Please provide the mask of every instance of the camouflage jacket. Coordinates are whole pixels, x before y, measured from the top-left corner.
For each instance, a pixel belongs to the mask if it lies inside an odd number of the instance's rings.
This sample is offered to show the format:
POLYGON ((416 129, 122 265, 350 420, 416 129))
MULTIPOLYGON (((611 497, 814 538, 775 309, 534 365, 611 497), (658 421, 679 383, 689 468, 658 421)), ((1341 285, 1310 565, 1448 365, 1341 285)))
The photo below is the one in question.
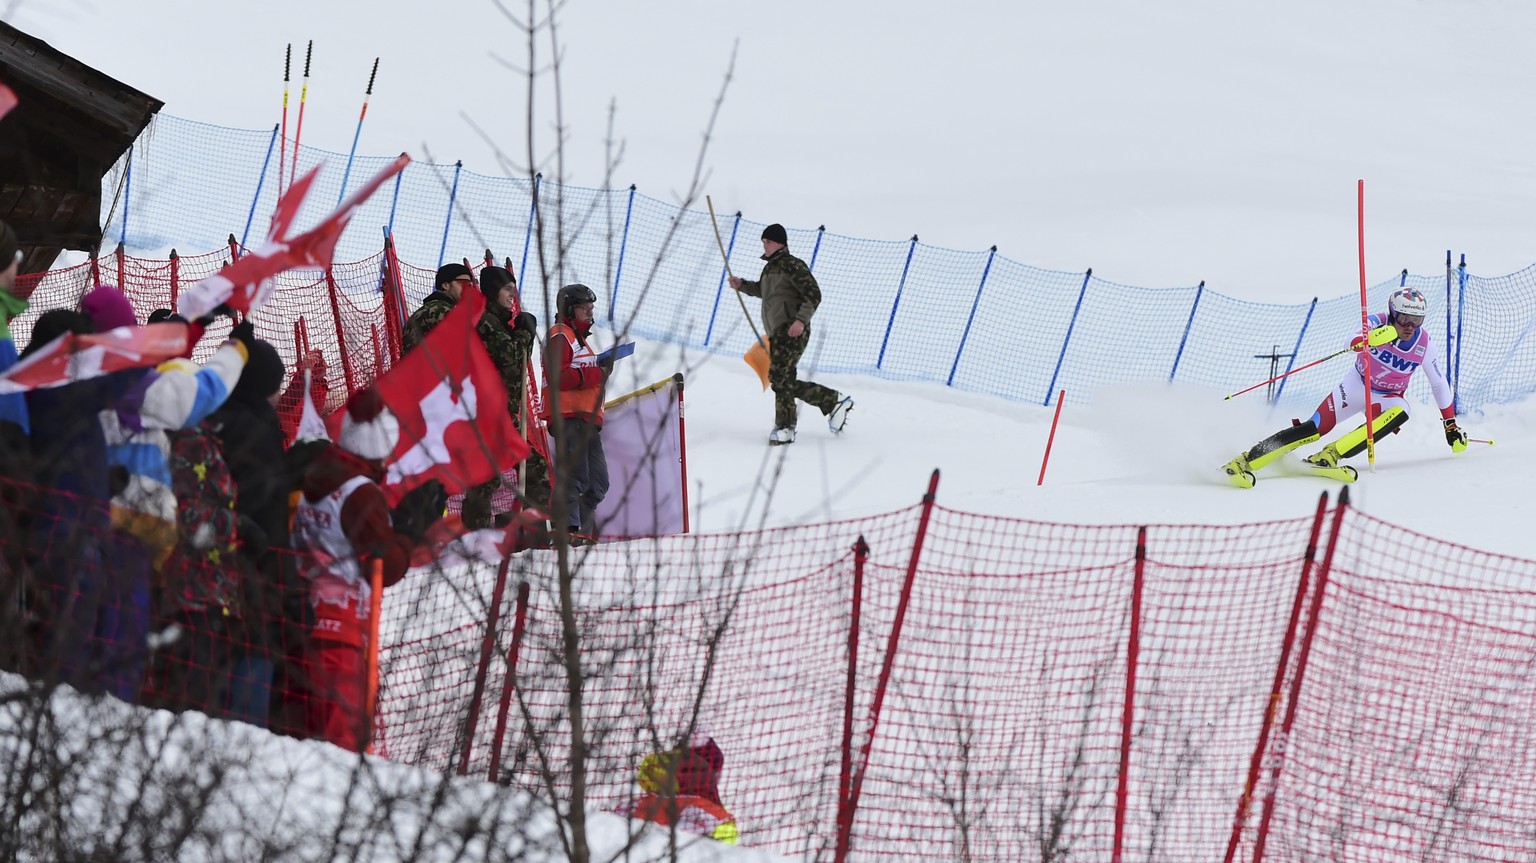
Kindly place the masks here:
POLYGON ((768 336, 782 332, 797 318, 808 326, 821 300, 820 289, 808 266, 801 260, 788 253, 787 249, 781 249, 769 256, 758 281, 742 280, 741 293, 761 298, 761 319, 768 336))
POLYGON ((534 335, 529 331, 513 327, 511 312, 492 302, 486 308, 477 326, 477 330, 487 351, 500 373, 509 398, 509 413, 516 421, 520 416, 520 408, 526 370, 533 351, 534 335))
POLYGON ((408 351, 421 342, 429 332, 449 314, 456 304, 455 300, 443 291, 435 290, 425 298, 422 304, 410 317, 404 326, 402 338, 402 352, 408 351))

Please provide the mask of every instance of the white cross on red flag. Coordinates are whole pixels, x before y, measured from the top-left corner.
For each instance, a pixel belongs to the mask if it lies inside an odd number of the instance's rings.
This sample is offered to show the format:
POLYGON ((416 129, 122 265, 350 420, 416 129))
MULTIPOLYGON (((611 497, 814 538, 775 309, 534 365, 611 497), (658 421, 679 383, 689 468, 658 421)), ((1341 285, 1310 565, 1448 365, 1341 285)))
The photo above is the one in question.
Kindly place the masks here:
POLYGON ((500 375, 475 329, 487 302, 479 290, 465 291, 455 308, 373 385, 400 424, 399 442, 387 462, 386 494, 392 505, 412 489, 434 479, 441 481, 448 495, 462 492, 524 461, 530 450, 507 410, 508 397, 500 375))
POLYGON ((137 327, 121 327, 98 334, 64 333, 0 374, 0 395, 58 386, 129 369, 156 365, 183 354, 187 349, 188 327, 181 323, 161 323, 137 327))

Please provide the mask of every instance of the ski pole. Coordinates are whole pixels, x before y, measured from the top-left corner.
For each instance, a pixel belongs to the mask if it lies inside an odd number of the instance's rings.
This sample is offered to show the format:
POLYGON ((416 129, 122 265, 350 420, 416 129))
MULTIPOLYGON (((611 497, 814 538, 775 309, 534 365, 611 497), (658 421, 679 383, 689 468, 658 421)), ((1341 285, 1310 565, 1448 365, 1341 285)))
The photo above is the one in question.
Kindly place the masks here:
POLYGON ((1486 439, 1468 438, 1468 443, 1474 443, 1485 444, 1491 446, 1495 443, 1493 439, 1486 439))
POLYGON ((1317 360, 1308 363, 1226 396, 1225 399, 1229 400, 1235 397, 1312 367, 1347 353, 1353 352, 1353 348, 1348 347, 1317 360))

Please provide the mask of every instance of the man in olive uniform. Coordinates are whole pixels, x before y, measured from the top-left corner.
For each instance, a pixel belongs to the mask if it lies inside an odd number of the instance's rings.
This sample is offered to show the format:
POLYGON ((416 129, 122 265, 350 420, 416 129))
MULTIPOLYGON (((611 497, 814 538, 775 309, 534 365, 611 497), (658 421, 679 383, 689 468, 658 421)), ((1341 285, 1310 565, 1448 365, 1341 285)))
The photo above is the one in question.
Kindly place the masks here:
MULTIPOLYGON (((535 316, 525 311, 513 316, 512 311, 517 303, 515 278, 506 268, 488 265, 481 271, 480 288, 488 303, 476 327, 488 354, 500 373, 508 395, 508 412, 521 429, 522 397, 526 383, 525 377, 536 337, 537 323, 535 316)), ((467 491, 462 510, 465 526, 478 529, 492 526, 491 497, 502 481, 498 476, 467 491)), ((519 468, 524 479, 524 495, 539 508, 547 511, 549 492, 548 466, 541 455, 532 451, 519 468)))
POLYGON ((422 341, 428 332, 444 319, 457 303, 465 286, 475 286, 474 274, 468 267, 460 263, 452 263, 443 266, 437 271, 434 291, 426 297, 421 306, 410 316, 404 327, 402 337, 402 352, 409 351, 422 341))
POLYGON ((797 365, 810 340, 810 322, 821 300, 820 289, 808 266, 788 252, 786 231, 781 224, 771 224, 762 232, 763 258, 766 263, 757 282, 730 276, 730 285, 741 293, 761 298, 761 316, 765 335, 770 341, 770 362, 769 381, 775 395, 775 426, 768 439, 772 446, 793 443, 796 435, 797 399, 820 409, 834 434, 842 433, 854 400, 824 386, 797 378, 797 365))

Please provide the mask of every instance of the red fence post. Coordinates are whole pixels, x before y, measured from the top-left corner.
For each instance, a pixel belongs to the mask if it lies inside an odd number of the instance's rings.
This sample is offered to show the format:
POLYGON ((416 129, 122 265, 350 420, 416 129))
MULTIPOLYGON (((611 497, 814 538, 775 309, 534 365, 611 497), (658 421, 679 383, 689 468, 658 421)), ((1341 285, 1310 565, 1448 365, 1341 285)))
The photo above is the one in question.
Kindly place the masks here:
POLYGON ((392 362, 398 359, 403 349, 403 327, 408 315, 405 306, 402 277, 398 257, 391 237, 385 237, 385 253, 389 276, 385 290, 386 325, 392 362))
POLYGON ((170 298, 169 307, 173 314, 178 312, 179 288, 179 259, 176 249, 171 249, 169 256, 170 288, 170 298))
POLYGON ((932 473, 928 490, 924 496, 921 515, 891 631, 886 652, 871 707, 869 725, 861 751, 860 764, 853 778, 847 805, 847 828, 850 833, 854 821, 883 702, 899 645, 904 619, 909 605, 917 568, 936 496, 939 472, 936 468, 932 473))
POLYGON ((838 827, 834 863, 844 863, 850 846, 852 816, 850 795, 853 748, 853 716, 857 676, 858 646, 861 622, 863 572, 871 550, 861 534, 854 548, 854 565, 848 641, 848 667, 845 697, 837 821, 838 827))
POLYGON ((115 260, 117 271, 117 288, 126 292, 125 277, 125 251, 123 243, 118 242, 115 252, 115 260))
POLYGON ((1243 823, 1246 821, 1262 768, 1264 754, 1280 701, 1297 629, 1309 590, 1321 527, 1326 513, 1328 495, 1325 491, 1320 496, 1304 557, 1302 569, 1289 621, 1283 636, 1281 650, 1264 716, 1251 760, 1243 792, 1239 799, 1223 863, 1233 863, 1240 840, 1243 823))
POLYGON ((357 389, 353 369, 346 342, 337 293, 337 288, 334 278, 332 269, 328 267, 325 271, 325 277, 337 335, 337 345, 343 367, 344 377, 349 398, 357 389))
POLYGON ((486 677, 495 646, 496 627, 499 621, 499 612, 504 593, 507 573, 511 558, 510 554, 503 558, 498 570, 493 590, 493 595, 486 622, 485 634, 473 684, 468 714, 464 726, 462 746, 458 771, 459 775, 467 775, 480 708, 483 697, 486 677))
POLYGON ((1274 754, 1269 785, 1265 798, 1263 811, 1255 840, 1253 863, 1261 863, 1274 808, 1276 792, 1297 710, 1299 692, 1303 681, 1336 547, 1338 542, 1344 514, 1348 507, 1348 486, 1341 489, 1333 521, 1332 530, 1318 575, 1317 585, 1312 594, 1305 631, 1302 640, 1295 673, 1292 678, 1286 712, 1274 754))
POLYGON ((1135 711, 1136 676, 1139 659, 1139 645, 1144 589, 1144 573, 1146 553, 1146 526, 1138 527, 1127 651, 1127 665, 1116 798, 1112 852, 1112 863, 1121 863, 1126 810, 1128 803, 1128 787, 1130 755, 1135 711))
POLYGON ((487 782, 497 782, 500 769, 502 742, 505 737, 518 660, 526 626, 530 589, 527 581, 519 585, 512 638, 507 661, 507 668, 500 700, 496 730, 492 745, 487 782))

